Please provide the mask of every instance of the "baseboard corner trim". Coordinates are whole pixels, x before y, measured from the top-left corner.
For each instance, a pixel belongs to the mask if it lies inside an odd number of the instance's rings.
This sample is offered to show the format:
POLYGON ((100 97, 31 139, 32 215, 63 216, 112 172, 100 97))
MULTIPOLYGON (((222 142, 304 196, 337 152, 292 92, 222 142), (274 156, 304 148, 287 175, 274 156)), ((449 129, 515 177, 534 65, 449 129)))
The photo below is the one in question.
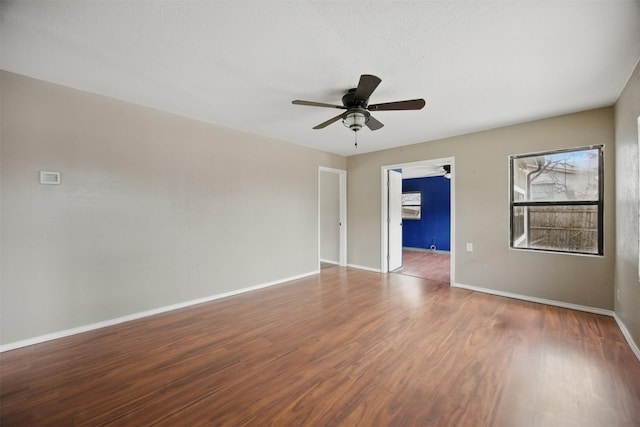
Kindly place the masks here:
POLYGON ((624 337, 637 359, 640 361, 640 349, 630 333, 624 323, 614 311, 613 319, 614 318, 624 337))
POLYGON ((452 287, 464 289, 484 293, 531 302, 564 308, 596 314, 614 317, 614 311, 600 308, 568 303, 560 301, 535 297, 519 294, 497 290, 475 286, 458 283, 451 283, 452 287))
POLYGON ((252 286, 226 292, 157 308, 131 314, 90 324, 64 330, 5 344, 0 345, 0 353, 49 341, 118 324, 171 311, 228 297, 264 288, 281 284, 319 274, 318 270, 309 272, 252 286))

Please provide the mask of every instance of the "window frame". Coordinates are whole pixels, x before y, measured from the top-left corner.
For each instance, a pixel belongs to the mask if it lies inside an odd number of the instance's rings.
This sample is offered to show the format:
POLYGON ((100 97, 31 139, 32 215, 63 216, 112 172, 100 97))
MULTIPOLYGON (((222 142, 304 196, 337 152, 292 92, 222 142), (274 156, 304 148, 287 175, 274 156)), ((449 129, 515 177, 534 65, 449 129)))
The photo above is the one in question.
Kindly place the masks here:
MULTIPOLYGON (((600 256, 604 256, 604 144, 593 145, 513 155, 509 155, 509 245, 511 249, 518 250, 523 250, 580 255, 600 256), (518 159, 541 156, 584 151, 588 150, 598 150, 598 200, 530 201, 518 201, 514 200, 515 187, 514 170, 514 161, 518 159), (523 247, 518 247, 514 245, 516 240, 520 240, 522 236, 514 236, 514 209, 520 207, 546 207, 549 206, 597 206, 597 243, 598 245, 597 252, 589 252, 547 248, 523 247)), ((526 234, 526 217, 527 215, 525 211, 525 236, 526 234)))

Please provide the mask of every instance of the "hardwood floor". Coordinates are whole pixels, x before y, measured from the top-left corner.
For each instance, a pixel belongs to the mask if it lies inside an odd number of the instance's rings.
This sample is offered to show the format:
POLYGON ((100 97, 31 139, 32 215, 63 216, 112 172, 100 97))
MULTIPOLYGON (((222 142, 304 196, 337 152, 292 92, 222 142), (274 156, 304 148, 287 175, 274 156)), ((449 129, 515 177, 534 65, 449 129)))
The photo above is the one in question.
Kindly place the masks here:
POLYGON ((0 354, 0 426, 72 425, 268 426, 635 426, 640 424, 640 366, 612 318, 450 288, 448 284, 407 276, 335 267, 322 269, 321 274, 293 282, 0 354))
POLYGON ((403 264, 400 270, 396 272, 401 274, 414 276, 428 279, 450 283, 450 253, 413 250, 404 248, 402 253, 403 255, 403 264))

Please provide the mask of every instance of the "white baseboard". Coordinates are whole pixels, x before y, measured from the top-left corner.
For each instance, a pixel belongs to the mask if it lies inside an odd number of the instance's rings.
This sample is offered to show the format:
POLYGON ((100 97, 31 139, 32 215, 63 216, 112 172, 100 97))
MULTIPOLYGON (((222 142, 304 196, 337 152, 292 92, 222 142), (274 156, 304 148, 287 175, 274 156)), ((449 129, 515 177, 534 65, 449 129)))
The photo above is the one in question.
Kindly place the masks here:
POLYGON ((479 292, 516 299, 559 307, 613 317, 614 313, 613 311, 599 308, 574 304, 553 300, 528 296, 524 295, 507 292, 485 288, 456 283, 450 285, 453 287, 465 289, 479 292))
POLYGON ((640 349, 633 339, 631 335, 625 325, 619 317, 614 312, 614 318, 620 329, 627 342, 631 348, 636 357, 640 362, 640 349))
POLYGON ((374 272, 379 273, 381 273, 381 270, 370 267, 353 264, 347 264, 347 267, 374 272))
POLYGON ((74 328, 56 332, 7 344, 0 345, 0 353, 11 350, 36 344, 56 339, 121 323, 166 312, 220 299, 276 285, 318 274, 318 270, 249 287, 239 289, 223 293, 170 305, 128 315, 74 328))
MULTIPOLYGON (((280 284, 318 274, 319 270, 306 273, 236 290, 158 308, 87 325, 48 334, 7 344, 0 345, 0 353, 52 340, 117 324, 182 308, 232 296, 280 284)), ((640 349, 619 317, 613 311, 540 298, 533 297, 479 287, 456 283, 450 285, 453 287, 533 302, 609 316, 613 317, 636 357, 640 360, 640 349)), ((380 273, 379 269, 352 264, 348 264, 348 267, 380 273)))
POLYGON ((558 301, 522 295, 473 286, 461 284, 453 284, 450 286, 464 289, 522 300, 565 308, 592 313, 609 316, 614 318, 625 339, 636 357, 640 362, 640 349, 624 324, 614 311, 598 308, 567 303, 558 301))
POLYGON ((338 261, 323 259, 321 257, 320 261, 321 263, 325 263, 335 265, 339 265, 339 263, 338 261))

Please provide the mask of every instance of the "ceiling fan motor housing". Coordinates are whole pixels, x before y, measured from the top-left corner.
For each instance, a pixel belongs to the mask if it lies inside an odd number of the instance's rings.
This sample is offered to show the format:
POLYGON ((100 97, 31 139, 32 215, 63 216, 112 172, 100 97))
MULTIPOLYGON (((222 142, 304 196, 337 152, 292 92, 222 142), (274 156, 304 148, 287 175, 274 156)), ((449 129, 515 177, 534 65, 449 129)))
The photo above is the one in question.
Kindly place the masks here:
POLYGON ((353 107, 366 108, 368 100, 355 100, 356 87, 348 90, 346 94, 342 98, 342 102, 345 107, 349 109, 353 107))

